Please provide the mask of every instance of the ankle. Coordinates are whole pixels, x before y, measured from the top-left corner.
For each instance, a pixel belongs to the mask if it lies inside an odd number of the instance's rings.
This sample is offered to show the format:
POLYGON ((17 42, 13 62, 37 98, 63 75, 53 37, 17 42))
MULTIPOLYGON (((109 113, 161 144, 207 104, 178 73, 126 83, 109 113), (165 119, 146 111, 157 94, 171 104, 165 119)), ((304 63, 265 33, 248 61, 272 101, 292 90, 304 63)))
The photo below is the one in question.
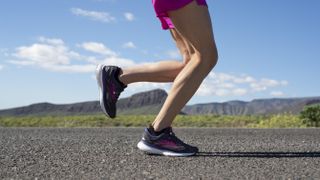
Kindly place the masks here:
POLYGON ((152 127, 154 126, 150 124, 148 130, 149 128, 149 132, 153 135, 157 136, 163 133, 165 129, 157 130, 154 129, 156 128, 152 127))
POLYGON ((171 126, 162 126, 159 124, 150 124, 149 127, 151 128, 156 132, 160 132, 164 130, 169 127, 171 126))
POLYGON ((126 76, 121 68, 118 75, 118 80, 125 85, 126 85, 130 84, 127 82, 125 78, 126 76))

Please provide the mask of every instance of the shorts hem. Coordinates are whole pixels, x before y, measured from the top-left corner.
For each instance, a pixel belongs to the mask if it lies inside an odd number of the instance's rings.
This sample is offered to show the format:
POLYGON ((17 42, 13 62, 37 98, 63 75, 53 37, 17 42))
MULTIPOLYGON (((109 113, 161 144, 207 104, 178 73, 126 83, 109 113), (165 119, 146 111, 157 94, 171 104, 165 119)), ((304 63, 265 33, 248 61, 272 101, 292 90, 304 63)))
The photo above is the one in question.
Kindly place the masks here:
MULTIPOLYGON (((156 12, 156 16, 158 17, 161 22, 162 29, 164 30, 173 29, 175 28, 168 14, 169 11, 177 10, 189 4, 195 0, 190 0, 186 2, 187 3, 177 5, 166 9, 166 10, 161 12, 157 12, 156 8, 155 7, 156 12)), ((201 3, 197 0, 196 1, 198 5, 208 6, 206 2, 205 1, 201 3)))

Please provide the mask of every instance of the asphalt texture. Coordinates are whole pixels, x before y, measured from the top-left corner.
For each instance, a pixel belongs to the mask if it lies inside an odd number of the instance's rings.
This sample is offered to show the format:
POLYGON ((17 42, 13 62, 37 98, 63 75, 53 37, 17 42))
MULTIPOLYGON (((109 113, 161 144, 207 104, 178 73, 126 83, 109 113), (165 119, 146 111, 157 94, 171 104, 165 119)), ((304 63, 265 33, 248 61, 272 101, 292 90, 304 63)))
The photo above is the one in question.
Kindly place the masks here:
POLYGON ((198 146, 201 151, 194 157, 171 157, 148 155, 139 151, 136 146, 141 137, 143 128, 0 128, 0 179, 320 179, 320 129, 222 129, 200 128, 173 128, 176 135, 188 143, 198 146))

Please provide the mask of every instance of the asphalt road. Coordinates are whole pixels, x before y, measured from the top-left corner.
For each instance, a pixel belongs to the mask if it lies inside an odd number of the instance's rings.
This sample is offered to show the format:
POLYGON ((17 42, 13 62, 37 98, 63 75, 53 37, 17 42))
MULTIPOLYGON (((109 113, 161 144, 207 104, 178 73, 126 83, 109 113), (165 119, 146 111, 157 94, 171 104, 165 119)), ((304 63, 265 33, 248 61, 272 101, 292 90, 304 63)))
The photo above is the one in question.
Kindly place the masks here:
POLYGON ((143 128, 75 128, 71 129, 57 128, 0 128, 0 179, 301 179, 320 179, 320 129, 208 129, 174 129, 176 135, 187 142, 198 146, 201 152, 197 156, 184 158, 178 157, 150 156, 141 152, 136 148, 136 144, 140 140, 143 128))

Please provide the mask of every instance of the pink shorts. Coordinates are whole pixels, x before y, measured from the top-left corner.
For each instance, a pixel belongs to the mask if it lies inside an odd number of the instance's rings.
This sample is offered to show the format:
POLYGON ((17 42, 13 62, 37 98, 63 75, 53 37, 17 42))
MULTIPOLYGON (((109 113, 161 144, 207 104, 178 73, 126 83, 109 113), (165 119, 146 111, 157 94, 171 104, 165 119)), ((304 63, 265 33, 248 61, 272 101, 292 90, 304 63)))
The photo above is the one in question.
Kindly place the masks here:
MULTIPOLYGON (((173 29, 174 27, 173 23, 172 22, 169 17, 167 12, 172 10, 176 10, 192 2, 194 0, 152 0, 153 5, 157 16, 160 20, 161 21, 162 29, 166 30, 169 29, 173 29)), ((206 0, 196 0, 199 5, 203 5, 207 6, 206 0)))

